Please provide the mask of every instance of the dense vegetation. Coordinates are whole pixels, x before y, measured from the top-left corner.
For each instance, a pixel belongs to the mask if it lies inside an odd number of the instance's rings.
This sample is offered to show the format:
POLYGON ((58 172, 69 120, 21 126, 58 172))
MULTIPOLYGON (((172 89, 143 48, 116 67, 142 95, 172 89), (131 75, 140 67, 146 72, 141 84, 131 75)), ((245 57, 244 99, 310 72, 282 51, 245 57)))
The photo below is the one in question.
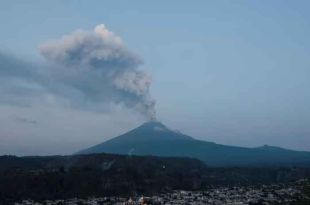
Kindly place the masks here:
POLYGON ((307 168, 274 168, 209 168, 202 162, 196 159, 182 158, 170 158, 146 156, 146 157, 115 155, 107 154, 94 154, 90 155, 60 156, 38 157, 26 157, 4 156, 0 157, 0 201, 30 198, 35 199, 47 199, 98 196, 119 195, 133 195, 137 193, 153 193, 164 192, 175 189, 195 190, 200 189, 205 189, 212 186, 225 185, 252 185, 264 183, 285 182, 290 182, 302 178, 310 176, 310 170, 307 168))
POLYGON ((309 205, 310 203, 310 186, 309 184, 305 184, 302 191, 303 191, 304 197, 303 197, 295 203, 293 204, 296 205, 309 205))

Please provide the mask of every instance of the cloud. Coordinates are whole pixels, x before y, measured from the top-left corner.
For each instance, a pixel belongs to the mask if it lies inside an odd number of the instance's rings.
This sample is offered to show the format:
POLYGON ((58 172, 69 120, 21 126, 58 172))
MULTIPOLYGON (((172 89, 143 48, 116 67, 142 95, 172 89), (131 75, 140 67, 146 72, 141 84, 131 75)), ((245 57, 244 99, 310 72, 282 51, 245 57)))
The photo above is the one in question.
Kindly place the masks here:
POLYGON ((134 108, 151 118, 155 118, 154 100, 150 97, 149 90, 151 79, 146 73, 137 68, 143 63, 139 56, 127 49, 120 37, 117 36, 106 28, 103 24, 95 27, 93 31, 89 31, 79 30, 65 36, 60 39, 48 42, 40 46, 40 52, 45 58, 59 68, 58 73, 64 85, 74 89, 80 93, 83 99, 93 102, 106 102, 123 103, 126 107, 134 108))
POLYGON ((15 117, 15 120, 18 122, 29 124, 37 124, 37 121, 35 120, 24 117, 15 117))
POLYGON ((41 104, 70 106, 74 108, 97 111, 106 111, 113 107, 111 104, 123 105, 125 107, 138 111, 150 119, 155 118, 155 102, 151 97, 149 90, 151 83, 151 77, 145 72, 138 68, 142 63, 141 57, 129 50, 120 38, 101 24, 95 27, 93 31, 78 30, 66 35, 59 39, 46 42, 39 47, 39 51, 46 60, 45 64, 40 64, 26 62, 8 55, 0 54, 0 103, 14 104, 20 106, 31 106, 34 104, 41 104))
POLYGON ((83 66, 84 69, 89 68, 99 68, 108 72, 117 72, 119 68, 121 70, 139 66, 143 62, 138 56, 127 49, 120 38, 110 31, 102 24, 95 27, 93 31, 78 30, 57 40, 50 41, 40 46, 40 52, 46 59, 69 66, 83 66))
POLYGON ((11 56, 0 53, 0 103, 4 103, 9 104, 23 106, 30 106, 33 100, 44 95, 50 93, 46 90, 48 89, 47 82, 48 84, 47 75, 42 74, 40 70, 38 65, 33 64, 11 56))

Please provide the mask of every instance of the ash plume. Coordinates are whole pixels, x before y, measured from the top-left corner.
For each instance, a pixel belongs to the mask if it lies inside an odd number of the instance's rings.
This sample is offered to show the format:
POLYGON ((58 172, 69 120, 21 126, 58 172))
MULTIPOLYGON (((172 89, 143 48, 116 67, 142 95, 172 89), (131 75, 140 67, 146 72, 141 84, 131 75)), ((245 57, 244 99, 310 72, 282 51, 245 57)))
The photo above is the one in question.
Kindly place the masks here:
MULTIPOLYGON (((83 101, 99 103, 107 103, 111 102, 124 105, 129 108, 133 108, 138 110, 150 119, 155 119, 155 102, 150 95, 149 90, 151 82, 150 76, 145 72, 138 69, 142 62, 141 58, 126 47, 121 38, 116 35, 102 24, 96 26, 93 31, 78 30, 57 40, 50 41, 40 46, 39 49, 41 53, 51 64, 51 72, 56 83, 60 84, 64 87, 72 89, 78 94, 83 101)), ((67 96, 66 92, 63 97, 67 96)))

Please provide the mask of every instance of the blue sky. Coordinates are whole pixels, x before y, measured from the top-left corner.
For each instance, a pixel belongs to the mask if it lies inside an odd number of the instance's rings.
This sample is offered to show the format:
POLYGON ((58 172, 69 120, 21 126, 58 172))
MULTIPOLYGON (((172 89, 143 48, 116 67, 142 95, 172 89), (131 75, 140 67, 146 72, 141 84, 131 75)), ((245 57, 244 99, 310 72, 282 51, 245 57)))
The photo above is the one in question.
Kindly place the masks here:
MULTIPOLYGON (((152 77, 152 81, 150 93, 156 101, 157 118, 169 126, 197 138, 224 144, 254 147, 267 144, 302 150, 310 150, 310 83, 309 78, 310 26, 309 1, 151 1, 33 1, 2 1, 0 8, 0 47, 2 52, 38 64, 46 62, 38 50, 40 45, 52 39, 57 39, 78 29, 91 30, 98 24, 103 24, 111 31, 121 38, 129 49, 140 56, 144 63, 138 68, 149 73, 152 77)), ((132 113, 128 116, 129 111, 122 108, 108 115, 81 110, 68 110, 64 108, 41 107, 52 116, 44 120, 40 108, 33 106, 29 108, 17 108, 10 104, 2 104, 0 108, 6 112, 0 119, 4 124, 0 129, 4 141, 1 153, 40 154, 69 153, 112 137, 143 122, 141 118, 132 113), (64 129, 61 124, 50 126, 50 121, 69 119, 72 115, 83 119, 78 121, 73 120, 64 129), (38 123, 22 123, 21 117, 36 121, 38 123), (13 132, 7 128, 19 129, 13 132), (80 133, 79 129, 88 130, 80 133), (116 123, 120 126, 110 126, 116 123), (22 142, 16 146, 16 141, 22 142)))

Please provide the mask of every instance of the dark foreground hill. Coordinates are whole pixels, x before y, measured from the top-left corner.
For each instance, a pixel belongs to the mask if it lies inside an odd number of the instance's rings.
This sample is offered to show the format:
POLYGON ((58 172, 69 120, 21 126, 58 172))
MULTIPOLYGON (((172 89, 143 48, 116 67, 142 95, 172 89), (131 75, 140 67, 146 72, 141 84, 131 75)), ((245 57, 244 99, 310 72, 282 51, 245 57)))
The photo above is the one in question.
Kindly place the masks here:
POLYGON ((248 148, 232 146, 227 146, 205 141, 195 139, 191 137, 169 129, 164 125, 159 122, 149 122, 124 134, 102 143, 81 151, 77 154, 102 153, 129 154, 140 155, 168 156, 189 157, 199 159, 204 162, 209 166, 310 166, 310 152, 295 151, 266 145, 261 147, 253 148, 248 148))
POLYGON ((171 158, 144 156, 146 157, 116 155, 108 154, 91 154, 89 155, 57 156, 39 157, 26 157, 4 156, 0 157, 0 203, 8 204, 11 201, 29 198, 38 200, 43 199, 48 199, 99 196, 121 195, 125 196, 139 194, 151 194, 170 191, 175 189, 188 190, 198 190, 205 189, 212 186, 225 185, 246 185, 265 184, 279 182, 290 182, 310 176, 310 169, 304 168, 209 168, 202 162, 196 159, 184 158, 171 158))

